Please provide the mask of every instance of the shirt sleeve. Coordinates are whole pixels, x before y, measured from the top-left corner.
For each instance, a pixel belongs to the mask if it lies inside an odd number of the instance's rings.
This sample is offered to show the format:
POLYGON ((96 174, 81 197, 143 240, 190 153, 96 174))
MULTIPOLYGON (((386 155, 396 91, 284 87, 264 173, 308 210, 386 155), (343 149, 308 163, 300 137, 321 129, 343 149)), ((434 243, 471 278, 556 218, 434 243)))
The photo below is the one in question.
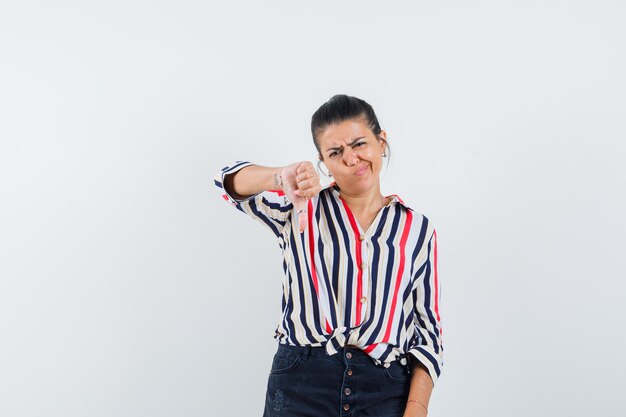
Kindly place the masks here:
POLYGON ((223 185, 225 177, 253 164, 248 161, 237 161, 226 166, 214 175, 214 183, 224 200, 242 212, 250 216, 254 219, 273 232, 277 237, 281 235, 284 229, 290 221, 293 204, 287 199, 282 190, 268 190, 247 197, 243 199, 236 198, 228 193, 223 185))
POLYGON ((428 227, 432 231, 425 252, 425 260, 421 261, 421 265, 414 273, 413 289, 415 304, 414 318, 413 322, 415 333, 409 345, 409 357, 412 367, 416 365, 415 360, 423 365, 428 370, 434 385, 442 371, 443 361, 442 326, 439 310, 440 292, 440 285, 437 270, 437 238, 435 229, 428 227))

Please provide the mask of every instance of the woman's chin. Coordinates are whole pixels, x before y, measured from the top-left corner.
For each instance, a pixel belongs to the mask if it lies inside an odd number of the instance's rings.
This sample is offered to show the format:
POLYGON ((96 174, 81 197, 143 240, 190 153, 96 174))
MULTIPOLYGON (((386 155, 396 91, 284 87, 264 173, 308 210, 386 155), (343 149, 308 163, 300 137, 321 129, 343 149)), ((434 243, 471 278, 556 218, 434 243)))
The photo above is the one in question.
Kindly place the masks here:
POLYGON ((357 195, 366 193, 370 191, 375 187, 376 184, 369 175, 365 178, 352 178, 344 181, 340 183, 338 182, 340 189, 345 193, 351 195, 357 195))

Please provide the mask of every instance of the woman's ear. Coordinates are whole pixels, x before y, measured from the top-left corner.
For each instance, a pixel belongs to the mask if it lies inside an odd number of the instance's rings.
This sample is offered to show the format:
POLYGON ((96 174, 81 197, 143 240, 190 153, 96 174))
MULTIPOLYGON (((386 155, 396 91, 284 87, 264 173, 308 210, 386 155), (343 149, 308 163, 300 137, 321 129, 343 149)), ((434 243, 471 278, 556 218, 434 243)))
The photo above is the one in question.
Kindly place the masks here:
POLYGON ((378 140, 380 144, 381 148, 382 151, 385 152, 387 143, 386 132, 383 130, 382 129, 378 136, 378 140))

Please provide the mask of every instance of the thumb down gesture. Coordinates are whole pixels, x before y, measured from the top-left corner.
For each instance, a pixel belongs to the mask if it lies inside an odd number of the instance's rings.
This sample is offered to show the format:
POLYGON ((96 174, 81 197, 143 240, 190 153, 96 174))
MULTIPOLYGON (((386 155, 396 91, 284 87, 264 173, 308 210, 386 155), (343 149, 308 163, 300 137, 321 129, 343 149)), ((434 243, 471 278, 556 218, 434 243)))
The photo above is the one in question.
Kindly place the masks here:
POLYGON ((308 201, 319 193, 321 189, 320 179, 312 163, 308 161, 302 161, 286 166, 281 169, 281 176, 283 184, 283 190, 286 196, 292 203, 297 216, 299 233, 302 233, 307 228, 307 219, 308 201))

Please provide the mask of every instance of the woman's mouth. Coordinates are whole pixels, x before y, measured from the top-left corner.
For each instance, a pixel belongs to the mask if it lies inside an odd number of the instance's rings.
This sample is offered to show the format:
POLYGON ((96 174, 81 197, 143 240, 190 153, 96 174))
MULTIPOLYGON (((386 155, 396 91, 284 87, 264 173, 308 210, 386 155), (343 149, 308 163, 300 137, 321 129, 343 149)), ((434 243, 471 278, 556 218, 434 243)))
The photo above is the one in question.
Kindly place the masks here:
POLYGON ((356 170, 355 169, 354 175, 361 176, 368 170, 368 165, 364 165, 356 170))

